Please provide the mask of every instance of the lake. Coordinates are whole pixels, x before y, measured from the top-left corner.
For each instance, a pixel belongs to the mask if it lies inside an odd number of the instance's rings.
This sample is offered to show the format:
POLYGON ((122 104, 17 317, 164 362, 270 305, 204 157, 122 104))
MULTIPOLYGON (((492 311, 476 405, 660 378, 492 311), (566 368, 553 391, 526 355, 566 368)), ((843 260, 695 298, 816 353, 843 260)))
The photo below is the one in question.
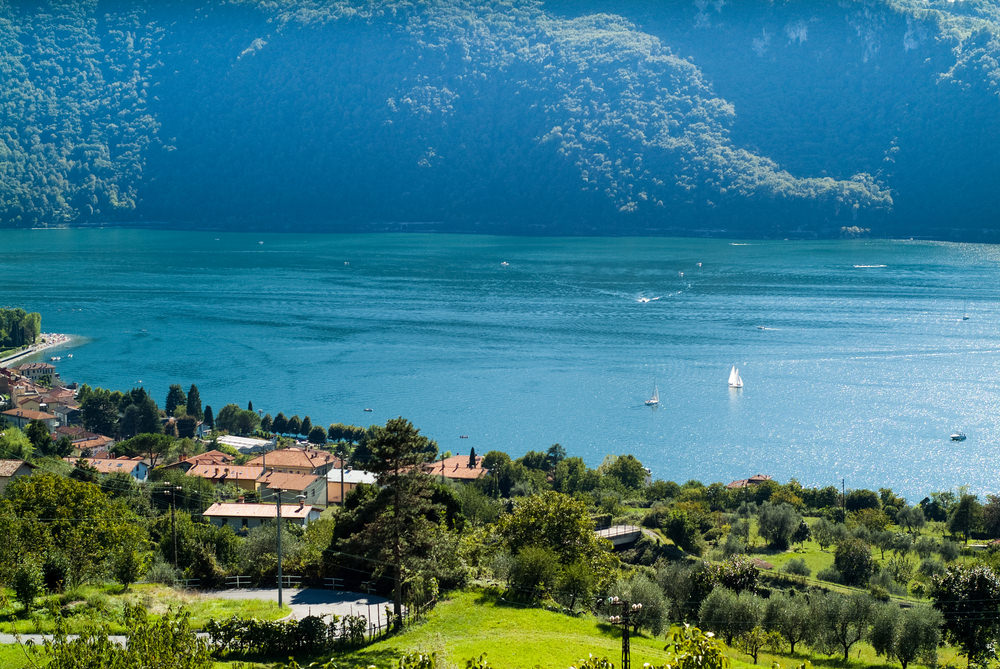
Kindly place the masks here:
POLYGON ((0 304, 42 312, 43 330, 70 333, 86 339, 56 365, 64 379, 123 390, 142 384, 163 405, 169 384, 198 385, 203 400, 217 410, 229 401, 273 413, 309 415, 315 423, 377 424, 401 414, 451 452, 503 450, 515 456, 558 443, 596 467, 606 454, 634 453, 659 479, 727 481, 761 472, 808 484, 895 489, 915 502, 931 491, 966 486, 978 494, 1000 492, 1000 406, 1000 246, 903 241, 751 241, 656 238, 540 238, 426 234, 252 234, 117 229, 0 231, 0 304), (738 365, 746 387, 736 392, 726 385, 731 365, 738 365), (655 410, 643 405, 656 385, 661 403, 655 410), (955 429, 969 435, 963 443, 948 440, 955 429))

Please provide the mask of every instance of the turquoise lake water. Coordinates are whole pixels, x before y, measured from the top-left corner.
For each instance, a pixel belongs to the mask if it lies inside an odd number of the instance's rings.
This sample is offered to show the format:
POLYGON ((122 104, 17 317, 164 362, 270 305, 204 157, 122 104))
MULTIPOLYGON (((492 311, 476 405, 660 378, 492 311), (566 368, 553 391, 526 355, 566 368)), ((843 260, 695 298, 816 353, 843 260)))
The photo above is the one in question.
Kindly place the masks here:
POLYGON ((557 442, 595 467, 607 453, 634 453, 661 479, 727 481, 760 472, 809 484, 894 488, 915 501, 928 492, 966 485, 978 493, 1000 493, 1000 246, 885 241, 773 242, 647 238, 537 238, 401 234, 397 235, 243 234, 106 229, 96 230, 0 231, 0 304, 41 311, 44 330, 71 333, 88 340, 57 364, 64 378, 117 389, 143 385, 163 404, 169 383, 198 384, 203 400, 217 410, 230 401, 268 411, 311 416, 314 423, 379 423, 401 414, 448 451, 503 449, 515 456, 557 442), (739 392, 726 387, 731 364, 739 365, 746 386, 739 392), (642 405, 657 384, 660 408, 642 405), (955 429, 969 435, 963 443, 948 440, 955 429))

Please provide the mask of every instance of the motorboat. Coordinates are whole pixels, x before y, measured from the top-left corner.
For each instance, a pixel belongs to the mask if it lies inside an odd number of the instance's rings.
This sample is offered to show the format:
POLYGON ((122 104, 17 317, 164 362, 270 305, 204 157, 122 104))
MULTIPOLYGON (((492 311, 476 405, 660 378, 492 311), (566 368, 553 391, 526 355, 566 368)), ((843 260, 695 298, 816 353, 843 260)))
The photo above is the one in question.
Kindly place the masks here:
POLYGON ((950 439, 953 441, 964 441, 968 437, 964 433, 960 432, 955 432, 950 435, 950 439))

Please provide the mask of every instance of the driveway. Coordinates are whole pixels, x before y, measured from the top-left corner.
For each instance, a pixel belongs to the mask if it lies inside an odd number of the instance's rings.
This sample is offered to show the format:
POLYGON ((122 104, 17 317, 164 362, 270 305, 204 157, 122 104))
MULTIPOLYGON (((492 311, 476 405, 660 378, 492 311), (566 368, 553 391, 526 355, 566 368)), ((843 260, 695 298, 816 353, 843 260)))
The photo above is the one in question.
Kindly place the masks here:
MULTIPOLYGON (((392 606, 391 600, 375 595, 313 588, 297 589, 286 588, 283 592, 283 602, 293 610, 290 619, 300 619, 311 615, 320 616, 335 614, 339 616, 350 615, 358 615, 363 616, 376 625, 383 625, 386 621, 385 606, 392 606)), ((205 598, 231 599, 255 599, 277 602, 277 589, 254 589, 249 588, 201 592, 205 598)), ((0 644, 13 644, 27 641, 40 645, 47 639, 52 639, 52 634, 23 634, 19 636, 5 633, 0 635, 0 644)), ((125 644, 125 636, 116 635, 109 638, 116 643, 125 644)), ((206 636, 199 632, 197 636, 206 636)), ((71 640, 77 635, 70 635, 71 640)))
MULTIPOLYGON (((392 606, 392 601, 378 595, 313 588, 291 589, 283 590, 283 602, 292 608, 291 618, 300 619, 310 615, 320 616, 334 614, 339 616, 352 615, 364 616, 376 624, 386 621, 385 606, 392 606)), ((248 588, 202 592, 205 597, 225 599, 256 599, 277 602, 277 589, 265 589, 248 588)))

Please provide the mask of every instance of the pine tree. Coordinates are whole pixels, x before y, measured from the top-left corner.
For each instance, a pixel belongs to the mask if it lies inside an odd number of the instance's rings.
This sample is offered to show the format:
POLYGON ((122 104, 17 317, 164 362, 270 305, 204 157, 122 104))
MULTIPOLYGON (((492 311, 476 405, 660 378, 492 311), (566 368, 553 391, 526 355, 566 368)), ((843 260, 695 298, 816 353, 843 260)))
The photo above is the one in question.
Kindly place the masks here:
POLYGON ((204 424, 208 426, 210 429, 214 429, 214 417, 212 409, 210 405, 206 405, 204 409, 204 424))
POLYGON ((307 415, 302 421, 299 431, 299 435, 308 436, 312 428, 311 418, 307 415))

